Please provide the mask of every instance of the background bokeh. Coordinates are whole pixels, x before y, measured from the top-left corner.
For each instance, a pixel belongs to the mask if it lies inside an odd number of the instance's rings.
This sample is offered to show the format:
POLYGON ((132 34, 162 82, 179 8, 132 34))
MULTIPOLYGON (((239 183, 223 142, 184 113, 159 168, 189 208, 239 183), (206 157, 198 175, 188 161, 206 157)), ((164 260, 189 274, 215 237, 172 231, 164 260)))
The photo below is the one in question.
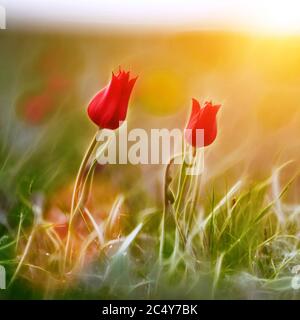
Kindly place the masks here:
MULTIPOLYGON (((219 174, 228 172, 228 179, 243 175, 263 176, 270 172, 275 165, 291 160, 299 161, 299 114, 300 42, 298 37, 252 36, 233 33, 209 32, 150 34, 142 35, 106 33, 96 35, 64 34, 59 33, 13 32, 1 33, 0 63, 1 67, 1 144, 17 158, 26 159, 26 155, 39 151, 38 164, 44 174, 56 174, 60 167, 64 170, 54 180, 64 179, 68 172, 76 168, 81 154, 94 129, 86 114, 86 107, 91 97, 109 81, 111 72, 121 66, 130 70, 139 77, 129 109, 129 127, 156 128, 164 127, 183 128, 187 120, 192 96, 203 102, 207 99, 223 104, 219 122, 219 134, 216 143, 206 151, 207 178, 211 179, 219 174)), ((160 181, 159 166, 147 166, 139 169, 146 175, 150 172, 151 180, 146 179, 146 184, 155 184, 155 178, 160 181), (153 176, 153 170, 158 172, 153 176)), ((38 173, 38 168, 34 166, 33 171, 38 173)))

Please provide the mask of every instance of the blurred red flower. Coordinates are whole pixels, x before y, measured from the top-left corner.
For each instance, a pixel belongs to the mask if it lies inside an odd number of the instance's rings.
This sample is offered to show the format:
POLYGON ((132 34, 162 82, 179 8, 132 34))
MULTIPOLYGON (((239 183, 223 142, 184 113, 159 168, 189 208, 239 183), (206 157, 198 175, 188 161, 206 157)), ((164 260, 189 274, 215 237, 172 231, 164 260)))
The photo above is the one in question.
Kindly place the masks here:
POLYGON ((192 99, 193 103, 192 106, 192 110, 188 124, 185 133, 185 137, 188 143, 194 147, 201 147, 210 145, 215 139, 217 134, 217 124, 216 117, 217 113, 221 106, 222 105, 213 105, 212 102, 205 102, 204 106, 205 107, 201 108, 200 104, 196 99, 192 99), (202 129, 204 135, 203 139, 197 139, 197 129, 202 129))
POLYGON ((23 111, 22 109, 23 116, 26 121, 31 124, 38 124, 44 120, 47 116, 51 110, 53 106, 53 100, 51 95, 47 93, 43 93, 41 94, 33 95, 28 97, 24 102, 22 105, 23 111))
POLYGON ((112 129, 112 130, 116 129, 120 126, 120 122, 124 121, 126 117, 130 95, 137 78, 137 77, 130 80, 130 73, 120 70, 116 76, 113 72, 112 78, 109 84, 105 87, 98 93, 96 95, 89 104, 88 109, 88 114, 91 120, 97 125, 101 128, 112 129))

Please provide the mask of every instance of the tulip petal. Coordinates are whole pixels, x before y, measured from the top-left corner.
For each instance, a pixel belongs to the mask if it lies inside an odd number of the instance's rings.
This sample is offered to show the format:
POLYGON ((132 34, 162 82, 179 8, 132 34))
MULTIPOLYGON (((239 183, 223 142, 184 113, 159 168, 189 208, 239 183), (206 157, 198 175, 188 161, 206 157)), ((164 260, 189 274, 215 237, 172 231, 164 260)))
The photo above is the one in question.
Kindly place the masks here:
POLYGON ((201 111, 201 107, 199 101, 194 98, 192 98, 192 114, 196 114, 201 111))
POLYGON ((135 83, 138 77, 132 79, 127 82, 126 86, 124 86, 122 94, 120 101, 119 112, 119 117, 120 121, 124 121, 126 117, 127 113, 128 105, 130 96, 135 83))
POLYGON ((192 108, 189 121, 188 120, 187 128, 191 128, 194 127, 195 123, 196 122, 201 111, 201 107, 199 102, 195 99, 193 97, 192 102, 192 108))

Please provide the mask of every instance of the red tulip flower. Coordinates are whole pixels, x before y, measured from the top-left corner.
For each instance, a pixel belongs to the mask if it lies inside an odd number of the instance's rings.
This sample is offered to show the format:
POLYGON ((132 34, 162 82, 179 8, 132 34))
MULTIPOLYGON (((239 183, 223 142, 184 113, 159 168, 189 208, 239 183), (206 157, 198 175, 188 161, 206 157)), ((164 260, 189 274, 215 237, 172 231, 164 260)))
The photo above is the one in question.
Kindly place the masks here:
POLYGON ((221 106, 222 105, 213 105, 212 102, 205 102, 204 107, 201 108, 199 102, 195 99, 193 99, 192 110, 188 124, 186 128, 185 137, 188 143, 194 147, 201 147, 210 145, 215 139, 217 135, 217 126, 216 117, 217 113, 221 106), (203 139, 197 139, 197 129, 202 129, 204 135, 203 139))
POLYGON ((137 78, 130 79, 130 73, 120 70, 116 76, 113 72, 112 78, 109 84, 105 87, 98 93, 96 95, 89 104, 88 109, 88 114, 91 120, 99 127, 103 129, 116 129, 120 126, 120 122, 124 121, 126 117, 130 95, 137 78))

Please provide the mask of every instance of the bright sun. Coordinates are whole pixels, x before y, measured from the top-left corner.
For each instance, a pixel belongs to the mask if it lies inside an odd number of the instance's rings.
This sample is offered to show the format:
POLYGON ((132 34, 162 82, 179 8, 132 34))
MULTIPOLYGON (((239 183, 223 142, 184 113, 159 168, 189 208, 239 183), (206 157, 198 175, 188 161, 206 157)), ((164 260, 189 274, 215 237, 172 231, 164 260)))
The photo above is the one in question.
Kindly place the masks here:
POLYGON ((266 1, 253 1, 253 11, 255 19, 252 23, 257 30, 273 33, 300 33, 300 0, 287 0, 285 1, 269 0, 266 1))

